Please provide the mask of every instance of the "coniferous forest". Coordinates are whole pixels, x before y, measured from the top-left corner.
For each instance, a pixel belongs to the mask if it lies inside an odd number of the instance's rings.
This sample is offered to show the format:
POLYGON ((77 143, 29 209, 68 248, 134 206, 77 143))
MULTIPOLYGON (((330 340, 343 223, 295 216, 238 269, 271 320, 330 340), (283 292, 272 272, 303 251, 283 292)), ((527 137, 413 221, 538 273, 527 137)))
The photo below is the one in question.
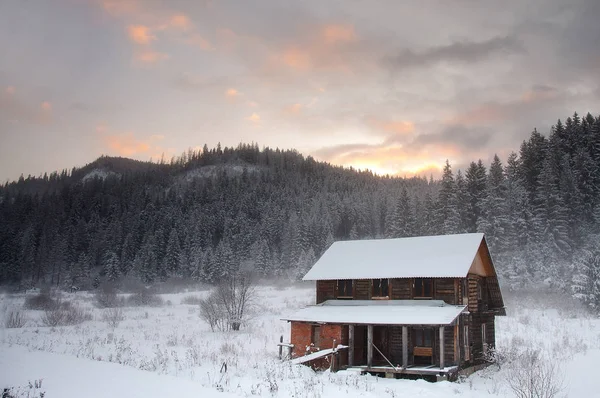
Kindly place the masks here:
POLYGON ((456 170, 447 162, 441 179, 386 177, 318 162, 293 150, 262 148, 255 144, 241 144, 236 148, 217 148, 190 151, 168 162, 143 162, 122 158, 102 157, 85 167, 38 177, 23 178, 0 187, 0 283, 23 288, 42 285, 86 289, 97 287, 103 282, 133 278, 149 284, 177 277, 215 283, 240 269, 251 269, 266 277, 300 278, 334 240, 415 236, 484 231, 504 287, 549 286, 572 294, 594 310, 600 310, 600 117, 573 115, 543 134, 535 131, 506 159, 494 158, 491 165, 475 160, 464 170, 456 170))

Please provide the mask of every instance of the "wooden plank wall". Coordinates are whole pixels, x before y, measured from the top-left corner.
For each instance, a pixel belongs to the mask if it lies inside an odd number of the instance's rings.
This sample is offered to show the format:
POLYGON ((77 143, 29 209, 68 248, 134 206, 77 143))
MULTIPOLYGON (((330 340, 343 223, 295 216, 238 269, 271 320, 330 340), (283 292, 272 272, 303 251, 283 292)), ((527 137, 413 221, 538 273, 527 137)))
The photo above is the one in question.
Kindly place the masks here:
POLYGON ((316 284, 316 304, 319 304, 327 300, 335 299, 335 294, 336 280, 319 280, 316 284))
POLYGON ((438 278, 434 280, 434 299, 438 300, 442 300, 449 304, 455 304, 456 299, 455 294, 455 284, 453 278, 438 278))
MULTIPOLYGON (((482 284, 484 278, 478 275, 472 274, 468 274, 468 285, 469 291, 468 298, 469 302, 468 307, 469 312, 474 313, 479 311, 479 304, 477 296, 478 288, 478 284, 482 284)), ((485 300, 486 294, 482 294, 483 300, 485 300)))
POLYGON ((503 308, 504 305, 499 285, 497 277, 486 277, 486 284, 489 295, 490 302, 489 303, 489 309, 496 308, 503 308))
POLYGON ((395 279, 390 279, 391 297, 392 300, 408 300, 412 299, 412 295, 413 279, 409 278, 393 278, 395 279))
POLYGON ((353 285, 353 298, 357 300, 369 300, 371 297, 371 280, 365 279, 359 280, 354 280, 353 285))

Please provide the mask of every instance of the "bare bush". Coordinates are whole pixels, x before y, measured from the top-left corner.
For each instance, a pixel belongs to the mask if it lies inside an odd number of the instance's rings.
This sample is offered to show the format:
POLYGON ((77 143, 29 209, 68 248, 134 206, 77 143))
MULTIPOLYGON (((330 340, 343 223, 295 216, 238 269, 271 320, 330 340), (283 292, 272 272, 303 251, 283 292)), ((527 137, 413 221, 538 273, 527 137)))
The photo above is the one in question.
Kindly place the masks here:
POLYGON ((57 300, 48 292, 43 292, 36 295, 29 296, 25 299, 24 308, 31 310, 46 310, 54 308, 57 304, 57 300))
POLYGON ((517 398, 554 398, 564 389, 564 381, 557 363, 542 357, 539 351, 534 351, 528 350, 517 358, 510 366, 507 376, 507 382, 517 398))
POLYGON ((163 299, 149 289, 142 287, 139 291, 133 294, 126 299, 126 304, 130 306, 158 307, 165 305, 163 299))
POLYGON ((251 274, 247 273, 240 273, 231 277, 219 284, 206 300, 202 300, 200 304, 200 316, 208 322, 212 330, 231 330, 238 331, 243 324, 247 321, 250 310, 254 303, 256 295, 255 285, 251 274))
POLYGON ((24 327, 27 321, 25 316, 23 312, 19 311, 10 311, 5 314, 4 324, 5 328, 20 328, 24 327))
POLYGON ((119 299, 117 294, 117 290, 115 285, 111 283, 104 283, 99 287, 94 296, 95 297, 96 305, 100 308, 112 308, 124 305, 123 304, 123 301, 119 299))
POLYGON ((119 323, 125 319, 123 310, 119 306, 114 308, 110 308, 105 310, 103 314, 103 320, 107 322, 108 326, 114 329, 114 328, 118 327, 119 323))
POLYGON ((199 296, 191 295, 190 296, 186 296, 181 300, 181 304, 194 305, 200 305, 202 301, 202 300, 199 296))
POLYGON ((212 331, 218 330, 223 331, 229 330, 228 329, 227 315, 215 291, 205 299, 200 301, 200 310, 199 314, 209 325, 212 331))
POLYGON ((41 318, 42 323, 46 326, 52 327, 61 326, 66 326, 79 324, 85 321, 92 319, 92 315, 80 307, 76 306, 61 307, 60 305, 45 311, 41 318))

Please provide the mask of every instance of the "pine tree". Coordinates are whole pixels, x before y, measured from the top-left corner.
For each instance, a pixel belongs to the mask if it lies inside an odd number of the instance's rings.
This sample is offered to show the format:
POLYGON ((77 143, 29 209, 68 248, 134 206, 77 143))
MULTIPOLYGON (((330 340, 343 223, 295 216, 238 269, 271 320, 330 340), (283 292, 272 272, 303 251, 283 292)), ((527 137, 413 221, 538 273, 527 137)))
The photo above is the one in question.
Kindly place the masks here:
POLYGON ((107 251, 105 254, 103 264, 104 272, 108 281, 113 282, 118 281, 121 275, 120 270, 119 258, 114 251, 107 251))
POLYGON ((482 214, 482 207, 486 194, 486 170, 481 159, 476 163, 472 161, 466 173, 466 185, 468 200, 468 217, 467 232, 476 232, 477 230, 479 220, 482 214))
POLYGON ((436 221, 438 230, 435 231, 436 234, 450 234, 458 232, 460 220, 457 208, 457 200, 455 183, 451 167, 449 161, 447 160, 443 170, 443 174, 441 184, 441 188, 438 197, 437 212, 436 221))
POLYGON ((600 313, 600 245, 597 243, 600 242, 600 236, 596 235, 591 237, 590 242, 592 242, 575 260, 575 268, 576 272, 573 278, 572 287, 573 296, 581 301, 596 313, 600 313))
POLYGON ((478 230, 486 234, 486 239, 492 250, 496 252, 504 252, 507 248, 504 244, 504 238, 508 222, 506 215, 506 186, 503 166, 498 156, 496 154, 490 167, 487 184, 487 193, 481 200, 481 215, 478 221, 478 230))
POLYGON ((173 228, 170 233, 165 255, 163 262, 164 262, 163 268, 165 269, 169 277, 181 277, 180 268, 180 251, 179 238, 177 232, 175 228, 173 228))

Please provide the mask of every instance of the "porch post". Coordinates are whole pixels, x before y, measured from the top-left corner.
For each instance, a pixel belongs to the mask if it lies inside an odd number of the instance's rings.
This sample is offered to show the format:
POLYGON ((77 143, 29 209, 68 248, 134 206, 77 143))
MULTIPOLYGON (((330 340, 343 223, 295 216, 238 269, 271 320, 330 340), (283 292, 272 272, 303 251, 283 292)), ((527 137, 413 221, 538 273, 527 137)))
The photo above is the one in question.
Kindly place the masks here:
POLYGON ((439 330, 440 354, 440 369, 443 369, 444 367, 444 326, 440 326, 439 330))
POLYGON ((408 330, 407 326, 402 326, 402 358, 403 368, 407 368, 408 366, 408 330))
POLYGON ((354 329, 354 325, 349 325, 349 338, 348 359, 348 366, 353 366, 354 364, 354 335, 355 331, 354 329))
POLYGON ((367 363, 368 367, 372 367, 373 351, 373 325, 368 325, 367 328, 367 363))

